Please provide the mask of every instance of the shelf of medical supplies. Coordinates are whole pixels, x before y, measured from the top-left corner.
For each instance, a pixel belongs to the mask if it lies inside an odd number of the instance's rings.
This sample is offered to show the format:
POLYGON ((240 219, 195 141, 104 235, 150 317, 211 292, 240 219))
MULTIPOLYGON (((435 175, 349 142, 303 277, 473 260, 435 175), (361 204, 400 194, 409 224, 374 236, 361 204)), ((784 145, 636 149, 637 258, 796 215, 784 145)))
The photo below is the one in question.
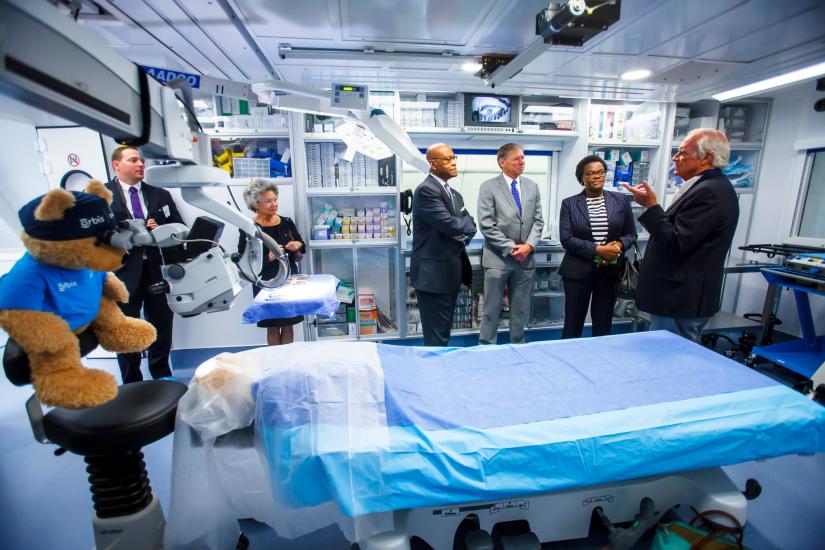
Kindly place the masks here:
POLYGON ((342 135, 332 132, 308 132, 304 134, 304 140, 314 142, 325 142, 332 141, 339 142, 344 141, 342 135))
POLYGON ((409 134, 454 134, 465 133, 462 128, 450 127, 406 127, 402 129, 409 134))
POLYGON ((398 188, 385 186, 359 186, 355 187, 307 187, 307 196, 349 195, 388 195, 392 196, 398 194, 398 188))
POLYGON ((528 138, 533 141, 546 142, 555 142, 579 138, 578 132, 561 130, 505 132, 501 131, 479 132, 467 131, 455 128, 434 128, 430 129, 416 128, 407 130, 408 135, 417 144, 443 141, 447 135, 451 141, 503 141, 517 141, 524 138, 528 138))
POLYGON ((372 239, 340 239, 318 240, 309 240, 310 247, 319 248, 337 248, 360 247, 395 247, 398 243, 397 238, 376 238, 372 239))
POLYGON ((289 128, 277 129, 237 129, 211 128, 204 133, 211 138, 289 138, 289 128))
POLYGON ((556 139, 575 139, 579 137, 579 133, 577 131, 567 130, 523 130, 517 133, 519 135, 529 137, 544 137, 556 139))
POLYGON ((602 147, 647 148, 654 149, 660 147, 661 143, 660 140, 645 140, 636 142, 632 141, 608 140, 590 140, 588 143, 588 147, 602 147))

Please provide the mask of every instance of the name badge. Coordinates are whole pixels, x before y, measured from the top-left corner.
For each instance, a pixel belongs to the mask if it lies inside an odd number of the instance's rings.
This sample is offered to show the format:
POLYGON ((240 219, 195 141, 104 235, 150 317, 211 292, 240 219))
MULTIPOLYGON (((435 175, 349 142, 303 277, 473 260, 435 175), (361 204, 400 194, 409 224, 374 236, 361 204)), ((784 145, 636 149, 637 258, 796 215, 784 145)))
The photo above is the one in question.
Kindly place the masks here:
POLYGON ((170 217, 170 210, 169 205, 164 205, 161 210, 166 218, 170 217))

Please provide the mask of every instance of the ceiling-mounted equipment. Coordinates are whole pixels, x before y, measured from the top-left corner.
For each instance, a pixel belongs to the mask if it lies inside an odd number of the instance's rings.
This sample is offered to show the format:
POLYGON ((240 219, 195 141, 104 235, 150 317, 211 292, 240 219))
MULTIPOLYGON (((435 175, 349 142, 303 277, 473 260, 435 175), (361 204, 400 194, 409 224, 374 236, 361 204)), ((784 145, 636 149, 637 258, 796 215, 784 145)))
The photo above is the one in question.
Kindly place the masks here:
POLYGON ((309 113, 321 113, 342 118, 351 125, 342 127, 343 138, 352 152, 357 151, 376 159, 383 158, 394 152, 403 160, 423 173, 428 173, 430 167, 425 157, 420 152, 403 129, 383 111, 379 109, 370 109, 368 105, 368 87, 363 85, 345 84, 334 84, 331 91, 289 82, 272 80, 253 84, 252 88, 262 102, 270 104, 277 108, 309 113), (364 93, 367 100, 366 109, 363 103, 355 101, 357 108, 335 107, 334 103, 343 104, 348 102, 344 100, 343 92, 356 94, 351 100, 360 100, 360 94, 364 93), (283 91, 290 95, 280 95, 283 91))
POLYGON ((503 55, 489 54, 487 55, 483 55, 481 59, 481 69, 474 75, 484 79, 486 79, 494 73, 498 68, 507 64, 515 58, 515 55, 503 55))
POLYGON ((546 52, 550 45, 580 46, 597 34, 605 30, 620 18, 621 0, 568 0, 570 1, 550 2, 549 7, 536 14, 536 32, 539 38, 514 58, 488 72, 483 69, 477 74, 484 79, 485 85, 493 87, 500 85, 519 73, 524 67, 546 52))
POLYGON ((581 46, 588 40, 618 21, 620 17, 621 0, 571 0, 565 3, 551 3, 549 7, 536 14, 536 34, 543 37, 545 43, 550 45, 581 46))

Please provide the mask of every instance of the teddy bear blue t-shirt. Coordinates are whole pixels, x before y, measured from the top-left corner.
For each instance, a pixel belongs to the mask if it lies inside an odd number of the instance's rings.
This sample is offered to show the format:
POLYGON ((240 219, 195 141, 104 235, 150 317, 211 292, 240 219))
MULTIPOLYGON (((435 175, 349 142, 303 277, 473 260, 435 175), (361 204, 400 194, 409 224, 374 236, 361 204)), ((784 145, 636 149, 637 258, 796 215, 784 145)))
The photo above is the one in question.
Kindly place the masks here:
POLYGON ((27 253, 0 280, 0 309, 15 309, 41 311, 52 313, 64 319, 72 331, 92 322, 98 315, 103 284, 108 274, 87 269, 74 270, 50 266, 42 263, 27 253))

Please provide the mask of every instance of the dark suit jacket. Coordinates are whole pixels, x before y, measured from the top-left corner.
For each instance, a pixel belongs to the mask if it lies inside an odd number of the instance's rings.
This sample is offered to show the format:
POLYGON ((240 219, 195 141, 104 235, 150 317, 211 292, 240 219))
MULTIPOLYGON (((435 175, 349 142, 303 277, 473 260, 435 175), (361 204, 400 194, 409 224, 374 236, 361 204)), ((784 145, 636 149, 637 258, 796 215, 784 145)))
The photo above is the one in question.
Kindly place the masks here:
POLYGON ((734 235, 739 216, 738 197, 728 178, 718 169, 707 170, 666 212, 659 205, 649 208, 638 219, 651 235, 642 261, 636 299, 638 309, 657 315, 678 318, 709 317, 718 311, 722 285, 724 263, 734 235))
POLYGON ((464 207, 463 197, 453 189, 454 202, 450 200, 444 187, 432 176, 428 176, 415 190, 413 200, 413 245, 410 271, 412 287, 418 290, 435 293, 449 294, 457 291, 462 281, 469 286, 471 282, 471 268, 465 248, 465 242, 454 240, 452 236, 461 235, 471 238, 477 230, 471 215, 462 212, 464 207))
MULTIPOLYGON (((560 241, 565 250, 565 254, 558 272, 564 277, 572 279, 580 279, 589 275, 594 266, 596 244, 593 239, 585 193, 583 192, 563 200, 560 213, 560 241)), ((637 238, 632 209, 623 195, 615 192, 604 191, 605 202, 608 218, 607 242, 618 240, 622 242, 624 252, 629 250, 637 238)))
MULTIPOLYGON (((142 270, 142 261, 145 254, 150 265, 153 282, 159 281, 161 277, 160 267, 163 263, 158 247, 134 247, 124 259, 124 266, 115 273, 124 282, 130 294, 135 292, 140 281, 142 270)), ((154 218, 160 226, 167 223, 184 223, 168 190, 147 185, 145 182, 140 186, 147 212, 144 213, 147 219, 154 218), (164 207, 168 207, 169 216, 165 216, 162 212, 164 207)), ((105 184, 113 194, 113 199, 111 207, 118 221, 132 218, 129 210, 126 205, 126 198, 118 181, 114 179, 105 184)))

